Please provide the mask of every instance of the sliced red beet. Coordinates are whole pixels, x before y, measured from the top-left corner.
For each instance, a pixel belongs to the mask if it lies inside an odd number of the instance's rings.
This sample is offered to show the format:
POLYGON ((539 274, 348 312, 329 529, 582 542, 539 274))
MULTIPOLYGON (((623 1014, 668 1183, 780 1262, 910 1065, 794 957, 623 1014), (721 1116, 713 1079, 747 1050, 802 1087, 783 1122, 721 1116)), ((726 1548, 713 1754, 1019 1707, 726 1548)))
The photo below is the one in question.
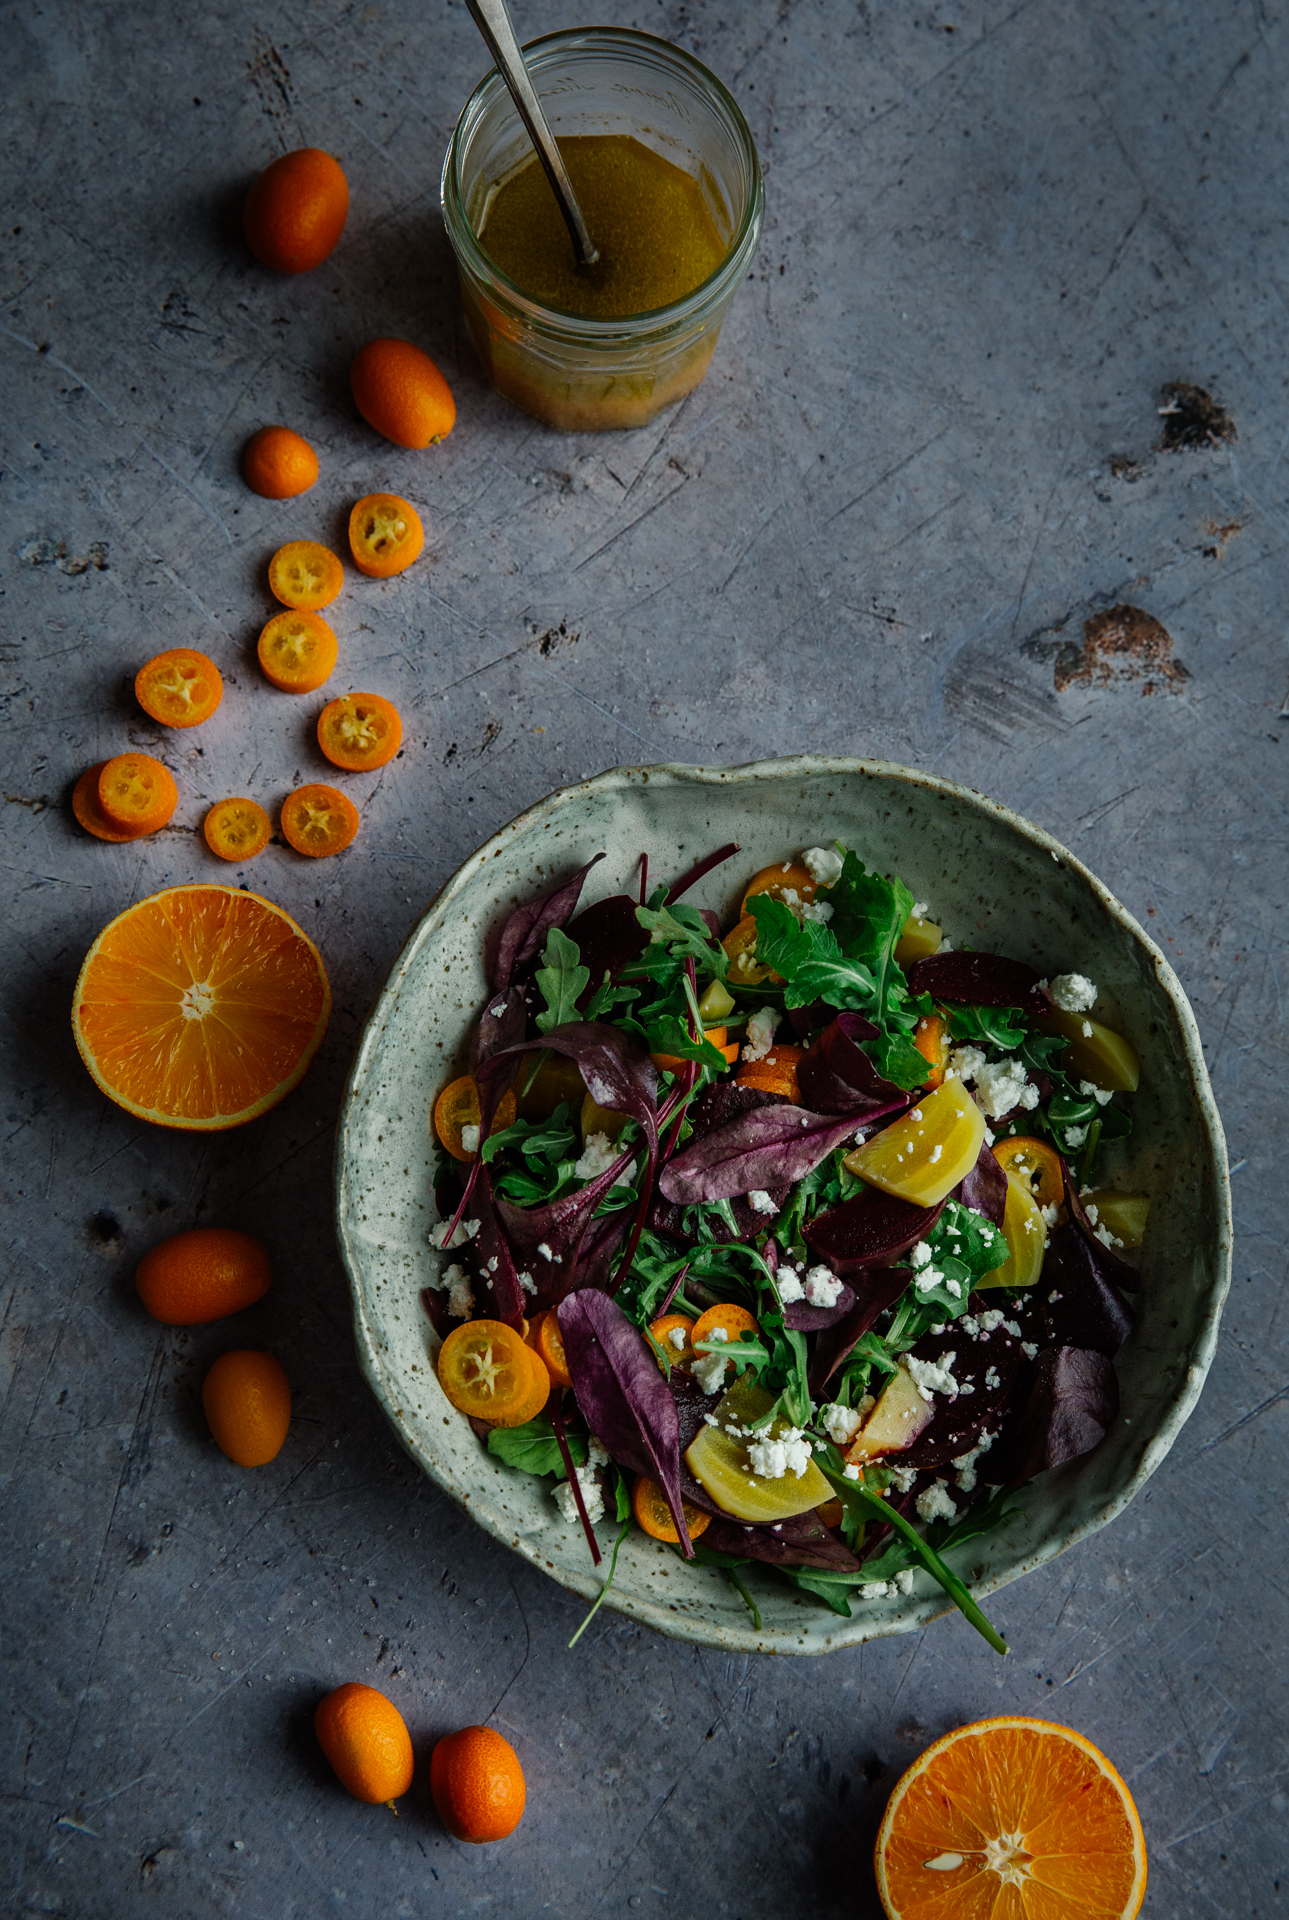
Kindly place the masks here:
POLYGON ((811 1394, 817 1398, 823 1395, 827 1381, 848 1356, 864 1333, 871 1329, 883 1311, 895 1304, 912 1279, 912 1270, 906 1267, 892 1266, 857 1271, 851 1278, 856 1301, 845 1317, 817 1334, 808 1367, 808 1378, 811 1394))
POLYGON ((1134 1312, 1096 1256, 1101 1246, 1069 1224, 1056 1227, 1050 1237, 1037 1292, 1047 1345, 1078 1347, 1114 1356, 1135 1324, 1134 1312))
POLYGON ((936 1000, 996 1008, 1018 1007, 1035 1019, 1050 1012, 1050 1004, 1038 986, 1039 976, 1034 968, 1008 957, 988 953, 954 951, 932 955, 911 965, 906 976, 914 994, 926 993, 936 1000))
POLYGON ((868 1190, 817 1216, 804 1228, 804 1240, 846 1279, 859 1269, 893 1264, 931 1231, 943 1210, 944 1200, 931 1207, 919 1207, 910 1202, 873 1190, 868 1190))
MULTIPOLYGON (((970 1313, 949 1324, 938 1334, 926 1334, 912 1349, 913 1358, 941 1363, 952 1352, 951 1374, 960 1387, 957 1396, 934 1395, 934 1416, 912 1447, 891 1458, 900 1465, 926 1469, 939 1468, 972 1451, 986 1432, 996 1437, 1001 1433, 1025 1362, 1021 1338, 1000 1324, 988 1330, 979 1321, 980 1312, 992 1317, 987 1293, 974 1296, 970 1313)), ((1013 1326, 1019 1326, 1008 1302, 992 1310, 1004 1312, 1013 1326)), ((978 1469, 981 1479, 989 1479, 987 1465, 978 1469)))
POLYGON ((849 1548, 810 1512, 770 1526, 750 1525, 727 1517, 715 1518, 702 1536, 703 1544, 719 1552, 786 1567, 810 1567, 841 1571, 857 1570, 859 1562, 849 1548))
POLYGON ((805 1333, 818 1332, 836 1325, 850 1313, 855 1303, 855 1295, 851 1286, 843 1282, 836 1303, 831 1307, 814 1306, 805 1300, 790 1303, 784 1307, 784 1321, 787 1328, 805 1333))
POLYGON ((673 1368, 667 1382, 676 1406, 679 1431, 679 1447, 683 1462, 683 1455, 704 1425, 704 1415, 715 1410, 721 1396, 719 1393, 705 1394, 693 1375, 678 1368, 673 1368))
POLYGON ((1011 1436, 1007 1460, 1008 1484, 1019 1485, 1049 1469, 1086 1454, 1099 1444, 1119 1411, 1119 1387, 1112 1359, 1099 1352, 1067 1346, 1049 1348, 1037 1355, 1027 1399, 1011 1436))
POLYGON ((603 983, 606 972, 612 979, 648 945, 649 936, 636 919, 636 903, 625 895, 608 896, 584 910, 564 928, 568 938, 578 944, 582 964, 589 968, 590 978, 578 1002, 582 1009, 603 983))
POLYGON ((1065 1187, 1065 1197, 1072 1219, 1086 1242, 1092 1260, 1103 1273, 1110 1276, 1122 1286, 1135 1290, 1140 1284, 1139 1272, 1114 1249, 1106 1246, 1099 1237, 1088 1216, 1069 1165, 1062 1156, 1061 1161, 1065 1187))
POLYGON ((834 1018, 798 1064, 798 1081, 804 1103, 820 1113, 860 1113, 875 1107, 888 1111, 894 1103, 912 1098, 880 1075, 858 1042, 878 1037, 878 1028, 858 1013, 842 1012, 834 1018))
POLYGON ((976 1164, 961 1183, 960 1196, 962 1204, 977 1211, 996 1226, 1002 1226, 1007 1194, 1007 1176, 990 1147, 983 1143, 976 1164))

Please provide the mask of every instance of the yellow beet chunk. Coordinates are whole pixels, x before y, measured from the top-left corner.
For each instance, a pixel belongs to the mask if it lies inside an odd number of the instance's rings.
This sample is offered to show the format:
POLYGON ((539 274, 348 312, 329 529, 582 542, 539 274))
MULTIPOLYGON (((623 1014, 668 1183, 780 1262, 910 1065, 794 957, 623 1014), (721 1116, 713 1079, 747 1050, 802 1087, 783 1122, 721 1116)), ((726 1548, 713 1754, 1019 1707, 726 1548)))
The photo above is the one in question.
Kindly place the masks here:
POLYGON ((888 1452, 905 1450, 912 1446, 933 1417, 934 1405, 925 1400, 908 1372, 901 1366, 888 1382, 865 1424, 848 1450, 847 1459, 857 1464, 888 1452))
POLYGON ((1081 1195, 1085 1208, 1096 1207, 1098 1224, 1104 1224, 1110 1234, 1126 1247, 1135 1248, 1143 1243, 1151 1201, 1147 1194, 1104 1189, 1081 1195))
POLYGON ((541 1056, 532 1079, 532 1060, 522 1061, 514 1085, 518 1100, 518 1115, 527 1120, 547 1119, 562 1102, 579 1109, 585 1096, 586 1088, 575 1062, 563 1056, 548 1053, 541 1056))
POLYGON ((629 1115, 600 1107, 588 1091, 582 1103, 580 1115, 581 1136, 584 1142, 597 1133, 606 1135, 612 1144, 616 1142, 630 1119, 629 1115))
POLYGON ((988 1272, 975 1283, 978 1288, 1001 1287, 1025 1287, 1035 1284, 1040 1277, 1047 1243, 1047 1229, 1041 1211, 1026 1178, 1009 1173, 1002 1231, 1009 1249, 1008 1258, 998 1267, 988 1272))
POLYGON ((985 1116, 957 1077, 922 1097, 909 1113, 844 1157, 844 1166, 872 1186, 925 1207, 943 1199, 975 1165, 985 1136, 985 1116))
POLYGON ((753 1467, 750 1449, 759 1442, 778 1440, 788 1429, 780 1419, 750 1435, 743 1431, 770 1409, 775 1397, 744 1376, 724 1395, 716 1410, 717 1427, 704 1425, 684 1456, 690 1472, 718 1506, 737 1519, 753 1523, 771 1523, 814 1509, 831 1497, 831 1487, 812 1459, 799 1477, 792 1469, 780 1477, 769 1479, 753 1467))
POLYGON ((929 920, 910 915, 894 948, 894 957, 898 965, 906 968, 912 964, 937 952, 942 942, 942 928, 929 920))
POLYGON ((735 1010, 736 1002, 719 980, 714 978, 709 984, 698 1002, 699 1013, 704 1023, 723 1021, 735 1010))
POLYGON ((1137 1091, 1140 1073, 1137 1054, 1121 1035, 1084 1014, 1067 1012, 1057 1009, 1049 1016, 1050 1024, 1071 1041, 1061 1060, 1062 1070, 1077 1080, 1086 1079, 1104 1090, 1137 1091))

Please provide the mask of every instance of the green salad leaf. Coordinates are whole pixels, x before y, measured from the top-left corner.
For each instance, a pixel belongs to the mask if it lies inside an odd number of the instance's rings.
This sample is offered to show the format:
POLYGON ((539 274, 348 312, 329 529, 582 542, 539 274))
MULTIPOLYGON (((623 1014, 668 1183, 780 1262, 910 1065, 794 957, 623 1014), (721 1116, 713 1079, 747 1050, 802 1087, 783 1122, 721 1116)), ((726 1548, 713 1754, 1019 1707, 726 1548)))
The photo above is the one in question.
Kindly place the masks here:
MULTIPOLYGON (((543 1414, 522 1425, 509 1428, 493 1427, 488 1435, 487 1450, 506 1464, 536 1475, 552 1474, 561 1481, 567 1477, 553 1425, 543 1414)), ((588 1457, 585 1437, 570 1426, 565 1434, 574 1465, 584 1465, 588 1457)))
POLYGON ((545 1033, 579 1018, 576 1002, 590 980, 590 970, 582 966, 579 946, 559 929, 553 927, 549 932, 543 956, 544 966, 536 971, 535 980, 545 1002, 545 1009, 536 1015, 535 1024, 540 1032, 545 1033))

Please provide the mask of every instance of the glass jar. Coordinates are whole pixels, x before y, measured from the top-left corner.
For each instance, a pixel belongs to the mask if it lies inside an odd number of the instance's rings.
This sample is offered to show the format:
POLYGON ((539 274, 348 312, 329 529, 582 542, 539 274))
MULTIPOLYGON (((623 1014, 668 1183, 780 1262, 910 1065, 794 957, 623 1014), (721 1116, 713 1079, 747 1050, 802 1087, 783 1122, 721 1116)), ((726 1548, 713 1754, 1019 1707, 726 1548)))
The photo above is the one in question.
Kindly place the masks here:
POLYGON ((549 34, 525 46, 529 74, 557 139, 589 134, 629 135, 696 178, 726 252, 718 269, 682 300, 640 315, 606 319, 553 310, 533 301, 494 264, 478 240, 491 192, 532 154, 531 143, 500 75, 494 68, 475 90, 461 114, 445 159, 440 190, 445 224, 458 264, 466 316, 475 344, 495 389, 537 418, 561 430, 586 431, 642 426, 700 384, 707 371, 727 307, 756 252, 765 198, 755 146, 740 108, 720 81, 686 51, 655 37, 627 29, 589 28, 549 34))

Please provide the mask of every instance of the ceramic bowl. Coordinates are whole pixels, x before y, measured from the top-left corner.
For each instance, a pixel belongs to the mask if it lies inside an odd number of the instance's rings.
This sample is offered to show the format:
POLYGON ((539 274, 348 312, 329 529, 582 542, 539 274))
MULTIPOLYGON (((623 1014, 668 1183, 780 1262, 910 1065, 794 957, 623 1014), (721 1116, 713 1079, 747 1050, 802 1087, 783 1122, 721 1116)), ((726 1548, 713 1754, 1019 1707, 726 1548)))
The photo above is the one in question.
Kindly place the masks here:
MULTIPOLYGON (((465 1037, 487 994, 483 954, 506 914, 603 850, 582 902, 636 887, 640 853, 648 851, 651 883, 666 881, 724 842, 738 840, 743 851, 687 897, 732 918, 745 877, 810 845, 840 837, 879 870, 899 873, 955 941, 1025 959, 1045 974, 1078 970, 1099 984, 1097 1015, 1132 1038, 1143 1067, 1131 1139, 1110 1149, 1105 1177, 1153 1196, 1135 1330, 1117 1358, 1123 1411, 1099 1449, 1024 1488, 1017 1517, 953 1557, 981 1598, 1095 1532, 1123 1509, 1168 1452, 1196 1401, 1210 1363, 1230 1270, 1230 1217, 1224 1141, 1191 1008, 1163 953, 1097 879, 1047 833, 984 796, 912 768, 848 758, 798 757, 733 768, 625 767, 557 792, 521 814, 466 861, 426 911, 399 957, 365 1027, 341 1112, 336 1165, 337 1236, 353 1289, 358 1357, 403 1445, 434 1480, 490 1533, 581 1597, 598 1596, 607 1564, 594 1571, 579 1527, 565 1524, 546 1483, 497 1463, 442 1394, 434 1368, 437 1344, 417 1296, 435 1268, 427 1237, 435 1221, 429 1112, 437 1090, 461 1068, 465 1037)), ((947 1609, 943 1592, 922 1572, 911 1595, 854 1604, 849 1621, 767 1571, 745 1569, 762 1618, 757 1629, 734 1587, 715 1569, 691 1566, 633 1528, 622 1549, 608 1605, 675 1638, 741 1651, 815 1653, 921 1627, 947 1609)))

